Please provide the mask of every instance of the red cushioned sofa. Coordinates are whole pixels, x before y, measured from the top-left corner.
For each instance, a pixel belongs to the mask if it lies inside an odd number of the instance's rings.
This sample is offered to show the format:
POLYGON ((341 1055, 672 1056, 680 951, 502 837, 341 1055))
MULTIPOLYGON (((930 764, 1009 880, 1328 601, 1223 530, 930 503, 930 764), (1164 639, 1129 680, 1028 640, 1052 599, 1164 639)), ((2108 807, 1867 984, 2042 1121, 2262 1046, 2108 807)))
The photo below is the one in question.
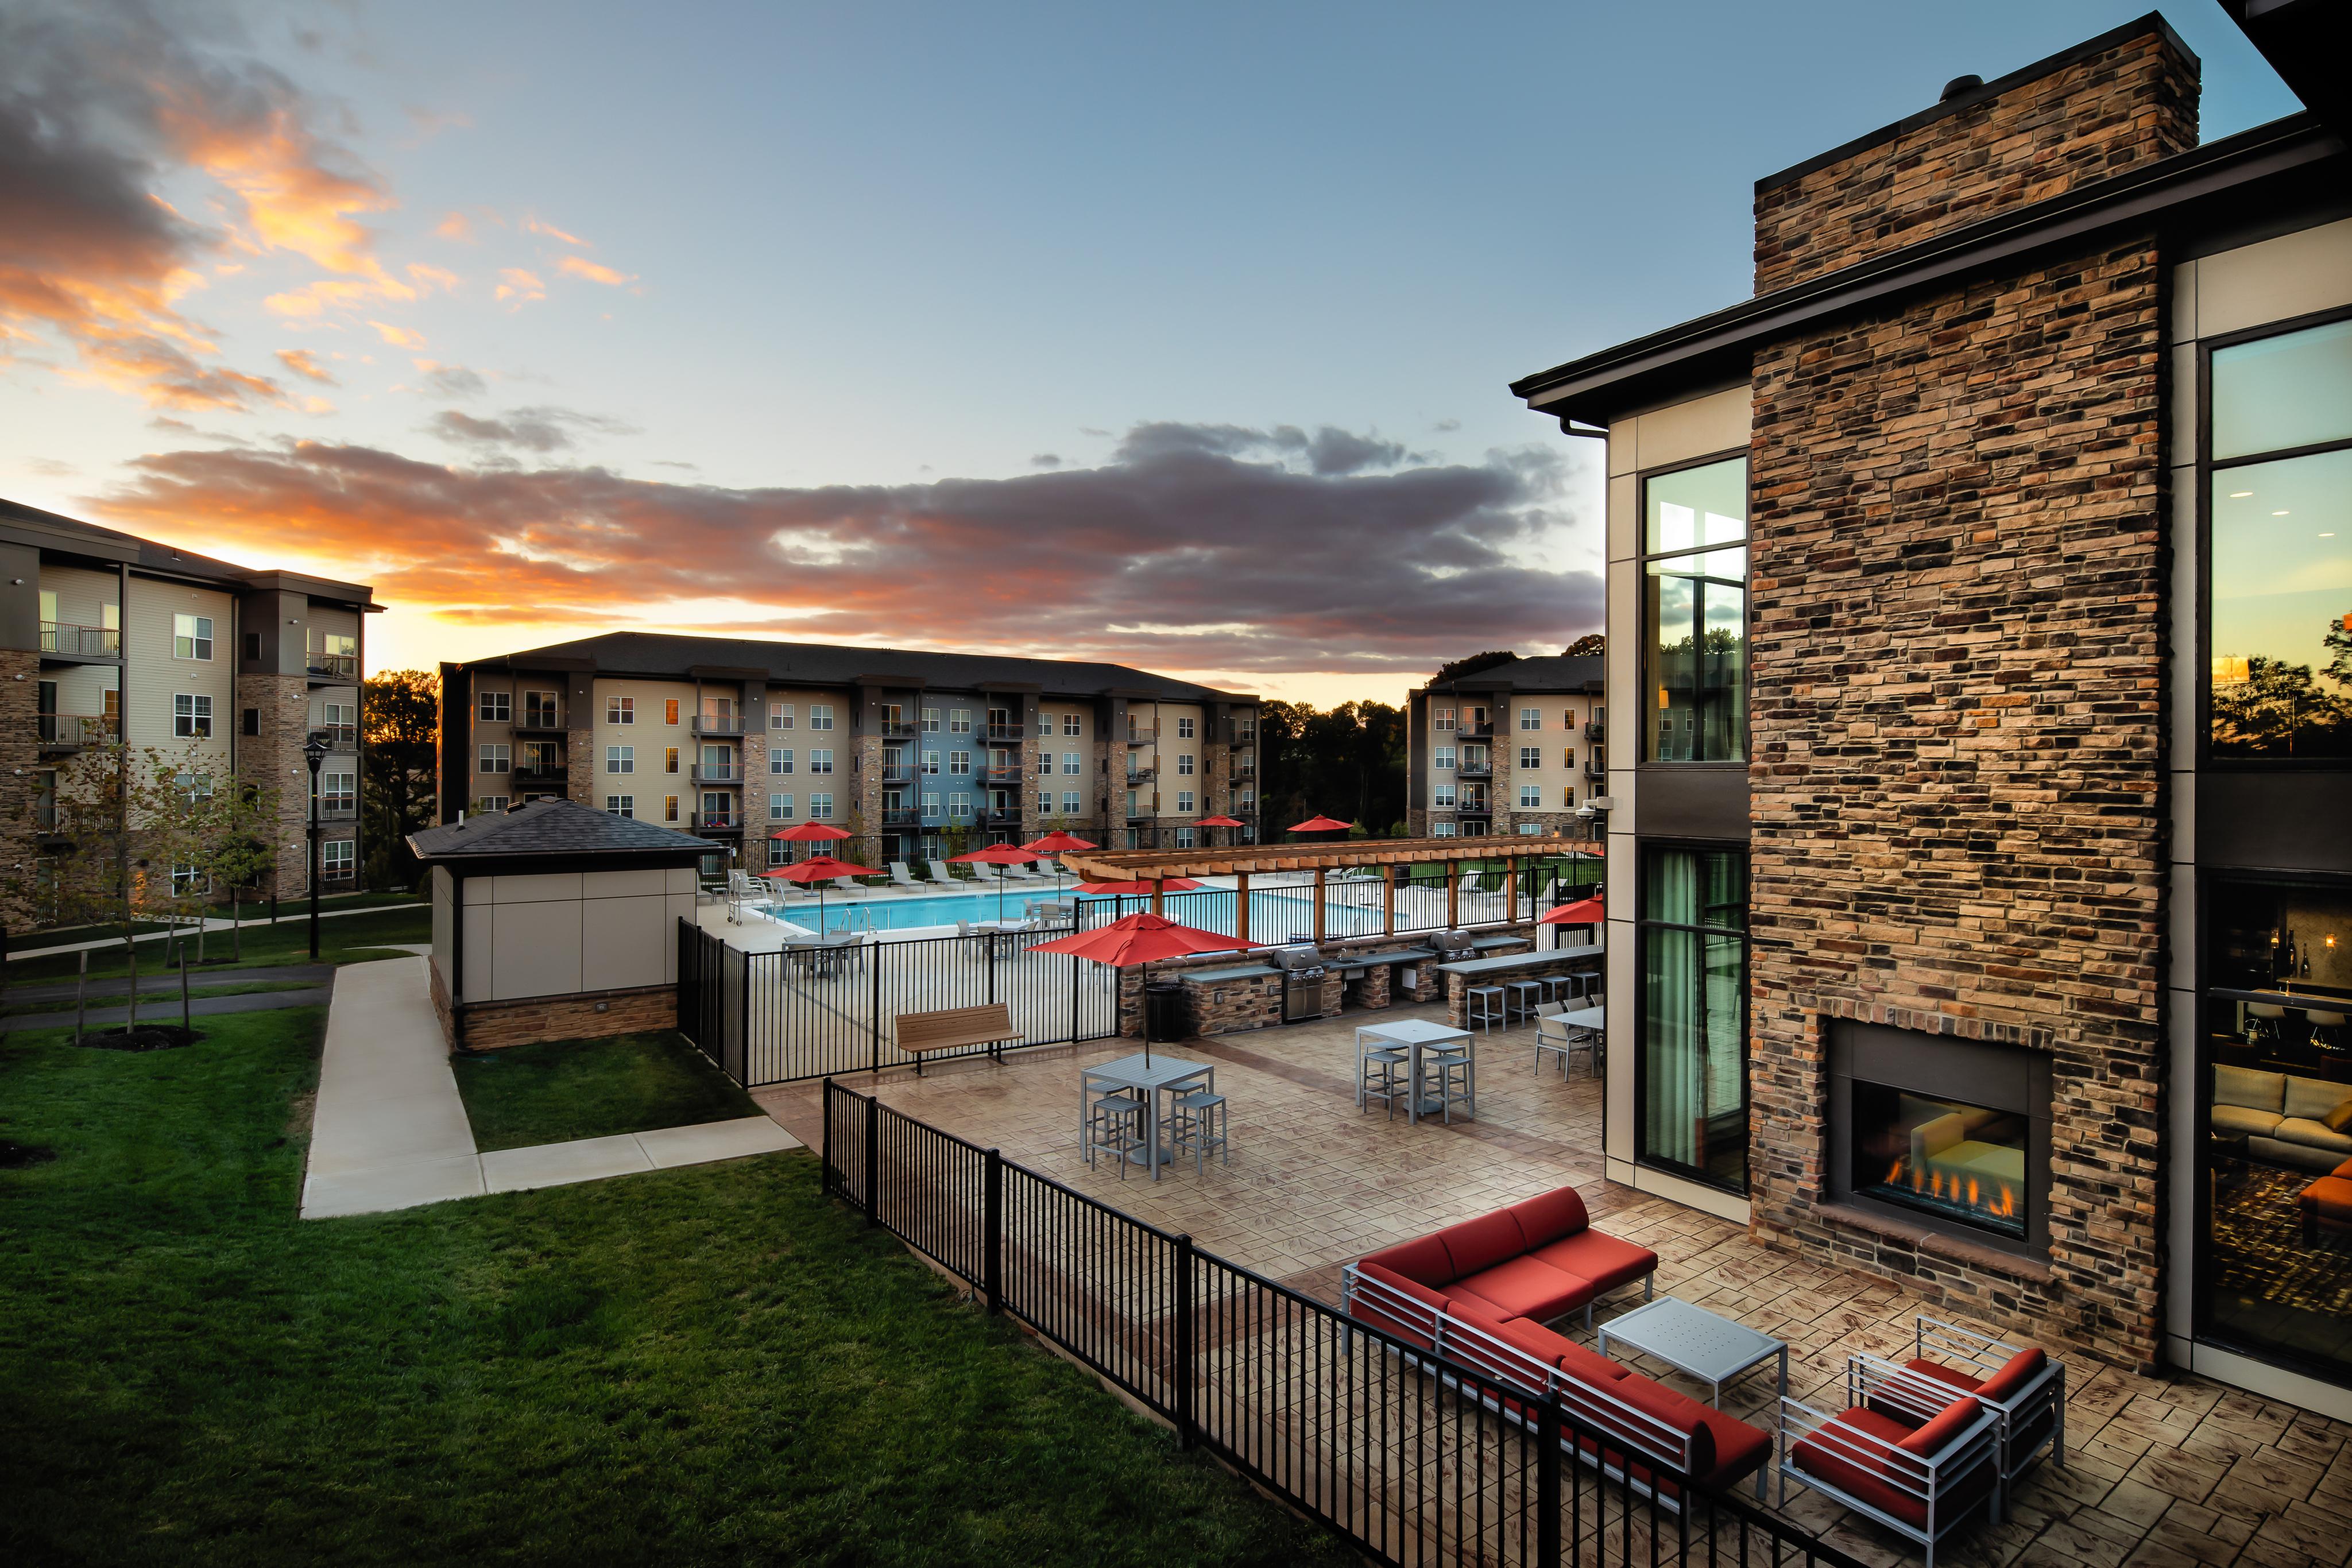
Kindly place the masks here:
POLYGON ((1628 1369, 1543 1325, 1581 1311, 1589 1326, 1593 1298, 1640 1279, 1648 1291, 1658 1261, 1654 1252, 1591 1228, 1586 1207, 1572 1186, 1562 1188, 1366 1257, 1343 1270, 1343 1301, 1350 1318, 1443 1356, 1500 1386, 1487 1401, 1515 1420, 1527 1414, 1506 1389, 1556 1397, 1582 1458, 1673 1506, 1684 1475, 1708 1490, 1727 1490, 1753 1473, 1760 1493, 1773 1443, 1768 1433, 1628 1369))

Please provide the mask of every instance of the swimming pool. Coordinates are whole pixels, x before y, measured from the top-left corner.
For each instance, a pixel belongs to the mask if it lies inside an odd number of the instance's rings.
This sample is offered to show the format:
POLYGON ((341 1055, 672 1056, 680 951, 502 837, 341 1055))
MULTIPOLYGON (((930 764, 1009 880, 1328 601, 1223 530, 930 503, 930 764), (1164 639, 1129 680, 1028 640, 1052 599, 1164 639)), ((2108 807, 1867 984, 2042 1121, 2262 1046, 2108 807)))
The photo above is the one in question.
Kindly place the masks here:
MULTIPOLYGON (((829 932, 877 929, 897 930, 999 918, 1000 896, 993 891, 929 896, 874 898, 826 903, 823 910, 824 929, 829 932)), ((1252 889, 1249 938, 1257 945, 1312 940, 1316 930, 1313 888, 1252 889)), ((1334 883, 1326 889, 1323 933, 1327 939, 1380 934, 1387 923, 1381 886, 1376 881, 1334 883)), ((1224 935, 1236 934, 1234 891, 1209 888, 1165 895, 1161 913, 1183 925, 1224 935)), ((1433 924, 1443 906, 1442 894, 1429 888, 1398 889, 1398 925, 1416 930, 1433 924)), ((1078 895, 1089 927, 1151 906, 1150 898, 1078 895)), ((1049 885, 1005 887, 1001 905, 1003 917, 1022 918, 1027 902, 1058 896, 1049 885)), ((1484 894, 1466 889, 1461 894, 1460 918, 1468 921, 1492 917, 1482 904, 1500 901, 1500 894, 1484 894)), ((797 904, 781 912, 787 921, 814 929, 820 914, 814 904, 797 904)))

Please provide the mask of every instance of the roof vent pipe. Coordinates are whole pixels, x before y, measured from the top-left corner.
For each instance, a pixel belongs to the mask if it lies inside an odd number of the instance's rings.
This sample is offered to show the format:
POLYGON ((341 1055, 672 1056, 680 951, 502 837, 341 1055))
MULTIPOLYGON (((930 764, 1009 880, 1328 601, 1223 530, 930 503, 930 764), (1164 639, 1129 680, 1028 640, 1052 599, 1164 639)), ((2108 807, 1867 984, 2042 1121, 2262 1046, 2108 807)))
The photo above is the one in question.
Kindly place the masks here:
POLYGON ((1939 102, 1949 102, 1955 99, 1982 87, 1985 83, 1981 76, 1968 74, 1955 78, 1946 84, 1939 97, 1939 102))

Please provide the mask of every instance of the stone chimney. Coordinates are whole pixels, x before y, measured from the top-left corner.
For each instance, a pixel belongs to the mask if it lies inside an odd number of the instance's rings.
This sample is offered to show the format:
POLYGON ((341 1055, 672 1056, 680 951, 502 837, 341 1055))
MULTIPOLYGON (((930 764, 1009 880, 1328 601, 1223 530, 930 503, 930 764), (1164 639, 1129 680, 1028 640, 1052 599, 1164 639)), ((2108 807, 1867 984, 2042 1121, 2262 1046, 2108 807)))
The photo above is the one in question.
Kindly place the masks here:
POLYGON ((1988 84, 1958 78, 1937 105, 1757 183, 1754 291, 1760 297, 2012 208, 2046 199, 2196 146, 2200 63, 2159 16, 2151 15, 1988 84))

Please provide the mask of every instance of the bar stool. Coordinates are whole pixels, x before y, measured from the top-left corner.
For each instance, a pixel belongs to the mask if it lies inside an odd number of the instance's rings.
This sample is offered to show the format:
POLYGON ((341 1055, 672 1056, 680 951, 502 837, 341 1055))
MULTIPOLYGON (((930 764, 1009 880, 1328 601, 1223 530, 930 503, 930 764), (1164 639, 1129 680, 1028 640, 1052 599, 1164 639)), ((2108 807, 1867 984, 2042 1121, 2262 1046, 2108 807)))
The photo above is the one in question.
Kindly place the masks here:
POLYGON ((1521 1021, 1526 1021, 1532 1014, 1532 1009, 1545 1000, 1543 982, 1539 979, 1519 979, 1507 983, 1507 1029, 1508 1010, 1515 1006, 1521 1021))
POLYGON ((1360 1113, 1368 1112, 1370 1099, 1379 1098, 1383 1101, 1388 1119, 1392 1121, 1394 1100, 1404 1093, 1403 1085, 1410 1063, 1410 1051, 1404 1048, 1384 1048, 1366 1052, 1360 1056, 1358 1094, 1360 1113))
POLYGON ((1131 1093, 1119 1092, 1102 1095, 1089 1104, 1086 1160, 1091 1166, 1097 1149, 1118 1155, 1121 1181, 1127 1166, 1135 1155, 1146 1152, 1145 1133, 1146 1106, 1143 1101, 1131 1093))
POLYGON ((1213 1149, 1219 1153, 1221 1164, 1229 1164, 1225 1097, 1205 1090, 1184 1093, 1176 1099, 1171 1132, 1171 1149, 1177 1155, 1189 1149, 1196 1156, 1196 1175, 1201 1171, 1206 1152, 1213 1149))
POLYGON ((1507 996, 1501 986, 1470 987, 1466 993, 1468 1006, 1467 1025, 1475 1029, 1484 1023, 1490 1034, 1493 1025, 1498 1021, 1508 1027, 1507 1013, 1507 996))
POLYGON ((2309 1041, 2314 1051, 2329 1055, 2342 1055, 2346 1049, 2343 1033, 2347 1021, 2347 1015, 2343 1012, 2306 1009, 2305 1017, 2310 1027, 2309 1041))
MULTIPOLYGON (((1452 1107, 1457 1103, 1465 1106, 1466 1112, 1475 1116, 1475 1065, 1471 1052, 1465 1047, 1442 1048, 1424 1047, 1422 1055, 1422 1071, 1424 1082, 1434 1077, 1437 1099, 1444 1122, 1450 1125, 1452 1107)), ((1415 1113, 1419 1114, 1423 1103, 1423 1083, 1414 1084, 1415 1113)))
POLYGON ((1563 993, 1571 999, 1580 993, 1581 977, 1568 972, 1538 977, 1538 982, 1544 988, 1543 1001, 1549 1002, 1561 1000, 1563 993))
POLYGON ((2249 1002, 2244 1007, 2248 1016, 2244 1034, 2247 1044, 2273 1043, 2279 1040, 2279 1027, 2284 1017, 2285 1008, 2277 1004, 2249 1002))

